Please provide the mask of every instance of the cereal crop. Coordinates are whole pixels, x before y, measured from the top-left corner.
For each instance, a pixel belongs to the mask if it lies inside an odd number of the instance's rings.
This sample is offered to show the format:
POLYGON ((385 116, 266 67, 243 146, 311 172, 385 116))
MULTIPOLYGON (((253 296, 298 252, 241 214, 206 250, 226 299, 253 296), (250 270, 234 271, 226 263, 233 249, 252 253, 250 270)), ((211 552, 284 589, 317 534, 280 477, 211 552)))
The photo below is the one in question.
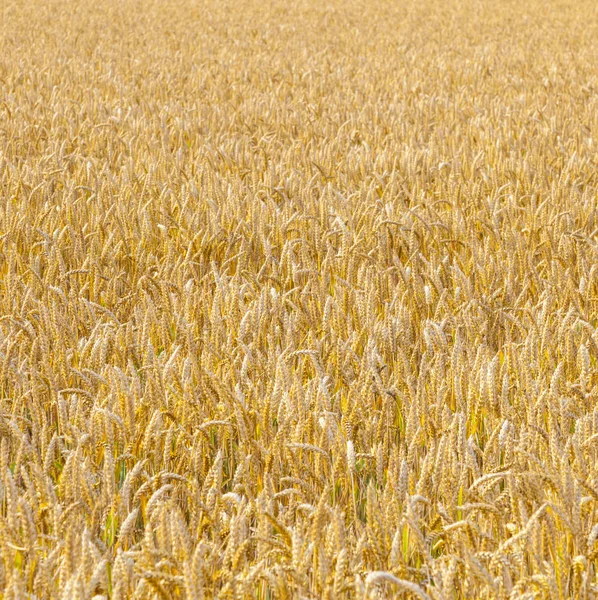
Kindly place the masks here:
POLYGON ((594 0, 329 0, 219 0, 1 0, 0 5, 0 595, 1 599, 408 599, 594 598, 598 597, 598 11, 594 0))

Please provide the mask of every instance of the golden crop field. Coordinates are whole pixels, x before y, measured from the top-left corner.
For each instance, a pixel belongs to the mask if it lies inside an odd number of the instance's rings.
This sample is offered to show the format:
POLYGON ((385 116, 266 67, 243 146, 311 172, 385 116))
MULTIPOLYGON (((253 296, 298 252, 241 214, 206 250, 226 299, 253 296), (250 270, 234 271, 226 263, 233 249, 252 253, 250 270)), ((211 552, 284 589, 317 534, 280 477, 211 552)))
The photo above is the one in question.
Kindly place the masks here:
POLYGON ((296 0, 0 0, 0 595, 1 599, 407 599, 597 598, 598 589, 598 11, 595 0, 296 0))

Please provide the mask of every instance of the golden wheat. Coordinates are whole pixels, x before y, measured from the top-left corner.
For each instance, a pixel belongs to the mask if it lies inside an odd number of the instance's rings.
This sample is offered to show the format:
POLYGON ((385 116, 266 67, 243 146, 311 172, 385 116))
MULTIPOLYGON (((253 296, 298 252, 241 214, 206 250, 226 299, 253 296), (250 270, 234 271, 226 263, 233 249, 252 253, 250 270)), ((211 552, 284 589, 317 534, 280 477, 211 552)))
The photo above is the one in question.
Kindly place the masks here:
POLYGON ((595 598, 598 594, 598 152, 598 14, 591 0, 503 0, 281 2, 188 0, 2 0, 0 66, 0 585, 2 599, 299 598, 595 598))

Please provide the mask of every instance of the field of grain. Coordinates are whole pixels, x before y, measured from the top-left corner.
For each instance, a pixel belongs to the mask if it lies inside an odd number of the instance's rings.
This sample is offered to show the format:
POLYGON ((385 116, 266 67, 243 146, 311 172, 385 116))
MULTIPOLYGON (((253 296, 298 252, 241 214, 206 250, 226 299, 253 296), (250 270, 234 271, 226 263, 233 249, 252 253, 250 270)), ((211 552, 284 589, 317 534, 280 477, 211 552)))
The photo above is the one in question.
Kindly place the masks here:
POLYGON ((239 0, 1 0, 0 29, 0 598, 5 599, 341 599, 596 598, 598 592, 598 12, 594 0, 345 0, 239 0))

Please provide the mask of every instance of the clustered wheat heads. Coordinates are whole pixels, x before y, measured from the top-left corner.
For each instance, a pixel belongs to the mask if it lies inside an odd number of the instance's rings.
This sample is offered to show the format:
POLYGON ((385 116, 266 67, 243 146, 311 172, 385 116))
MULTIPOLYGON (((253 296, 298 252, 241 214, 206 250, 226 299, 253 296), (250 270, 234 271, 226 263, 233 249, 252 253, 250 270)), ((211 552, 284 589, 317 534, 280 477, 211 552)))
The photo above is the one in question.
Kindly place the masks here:
POLYGON ((401 2, 245 2, 4 0, 0 81, 0 582, 4 598, 188 598, 592 598, 598 593, 598 410, 598 257, 596 11, 590 0, 401 2))

